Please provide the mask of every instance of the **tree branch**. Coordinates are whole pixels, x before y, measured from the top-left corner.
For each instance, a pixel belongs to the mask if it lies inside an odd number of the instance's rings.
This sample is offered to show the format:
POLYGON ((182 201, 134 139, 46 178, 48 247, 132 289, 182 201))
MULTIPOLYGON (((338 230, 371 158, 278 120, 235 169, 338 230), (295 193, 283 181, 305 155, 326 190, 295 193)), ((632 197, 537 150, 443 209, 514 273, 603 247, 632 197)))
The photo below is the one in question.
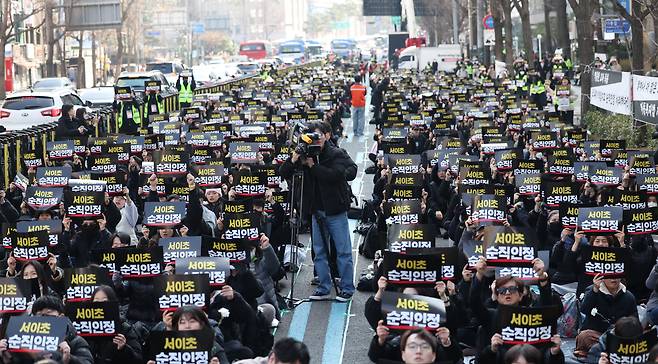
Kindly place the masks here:
MULTIPOLYGON (((568 0, 569 3, 571 7, 574 11, 574 12, 579 13, 581 10, 580 4, 575 0, 568 0)), ((588 0, 583 0, 586 1, 588 0)))
POLYGON ((632 21, 632 17, 626 9, 617 1, 613 1, 613 4, 616 11, 626 20, 630 22, 632 21))

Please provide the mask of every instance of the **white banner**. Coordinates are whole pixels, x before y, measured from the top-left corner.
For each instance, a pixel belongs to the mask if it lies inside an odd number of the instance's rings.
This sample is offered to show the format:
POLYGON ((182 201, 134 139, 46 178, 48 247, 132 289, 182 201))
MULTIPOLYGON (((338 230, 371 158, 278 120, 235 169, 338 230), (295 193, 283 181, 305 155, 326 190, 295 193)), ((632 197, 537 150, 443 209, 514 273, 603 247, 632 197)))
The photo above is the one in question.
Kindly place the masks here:
POLYGON ((631 94, 631 74, 628 72, 618 72, 606 70, 592 69, 592 86, 590 96, 590 100, 591 104, 599 107, 605 110, 620 114, 631 115, 632 111, 631 94))
POLYGON ((635 119, 652 124, 658 124, 658 77, 650 77, 633 75, 633 102, 635 119))

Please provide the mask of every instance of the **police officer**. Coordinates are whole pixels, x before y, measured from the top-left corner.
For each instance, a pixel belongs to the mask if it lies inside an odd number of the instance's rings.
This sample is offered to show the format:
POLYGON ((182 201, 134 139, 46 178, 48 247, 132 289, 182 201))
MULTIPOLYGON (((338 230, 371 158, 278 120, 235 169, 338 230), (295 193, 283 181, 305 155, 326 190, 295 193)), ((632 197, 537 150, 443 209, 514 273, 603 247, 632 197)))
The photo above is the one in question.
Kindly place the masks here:
POLYGON ((185 72, 180 74, 178 79, 176 83, 176 88, 179 93, 179 109, 182 109, 191 105, 193 98, 194 91, 196 87, 193 74, 190 72, 185 72))
POLYGON ((145 93, 143 113, 142 113, 145 124, 148 124, 151 115, 161 114, 165 113, 164 100, 160 93, 160 85, 149 85, 149 82, 155 82, 153 81, 145 81, 145 93))
POLYGON ((530 93, 530 101, 537 105, 538 109, 542 109, 546 106, 547 102, 547 97, 545 83, 538 74, 535 72, 530 75, 530 82, 531 82, 529 91, 530 93))
POLYGON ((136 100, 133 91, 129 89, 124 93, 117 92, 113 106, 113 108, 116 114, 116 128, 119 133, 134 135, 138 134, 139 129, 142 127, 142 117, 141 113, 142 111, 140 103, 136 100), (126 97, 122 97, 122 95, 130 95, 126 97))

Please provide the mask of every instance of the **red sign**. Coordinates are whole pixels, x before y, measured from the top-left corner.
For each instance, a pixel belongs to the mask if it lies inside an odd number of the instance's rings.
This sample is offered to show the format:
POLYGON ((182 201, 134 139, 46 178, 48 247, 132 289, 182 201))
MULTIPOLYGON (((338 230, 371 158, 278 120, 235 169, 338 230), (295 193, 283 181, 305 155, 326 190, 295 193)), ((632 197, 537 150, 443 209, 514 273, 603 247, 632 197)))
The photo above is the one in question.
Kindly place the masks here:
POLYGON ((484 17, 482 21, 485 29, 490 30, 494 29, 494 20, 492 15, 490 14, 484 17))
POLYGON ((9 56, 5 58, 5 92, 9 92, 13 91, 13 57, 9 56))

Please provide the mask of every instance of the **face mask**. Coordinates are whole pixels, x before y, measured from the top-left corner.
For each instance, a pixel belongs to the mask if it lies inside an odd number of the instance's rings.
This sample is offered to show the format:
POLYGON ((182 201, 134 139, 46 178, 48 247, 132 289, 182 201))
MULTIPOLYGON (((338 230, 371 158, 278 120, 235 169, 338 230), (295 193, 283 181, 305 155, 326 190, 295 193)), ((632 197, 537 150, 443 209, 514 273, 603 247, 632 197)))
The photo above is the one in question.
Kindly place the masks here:
POLYGON ((649 202, 647 203, 648 207, 658 207, 658 203, 656 202, 649 202))
POLYGON ((552 222, 548 224, 548 228, 549 232, 556 234, 558 234, 561 232, 562 228, 561 223, 559 222, 552 222))

